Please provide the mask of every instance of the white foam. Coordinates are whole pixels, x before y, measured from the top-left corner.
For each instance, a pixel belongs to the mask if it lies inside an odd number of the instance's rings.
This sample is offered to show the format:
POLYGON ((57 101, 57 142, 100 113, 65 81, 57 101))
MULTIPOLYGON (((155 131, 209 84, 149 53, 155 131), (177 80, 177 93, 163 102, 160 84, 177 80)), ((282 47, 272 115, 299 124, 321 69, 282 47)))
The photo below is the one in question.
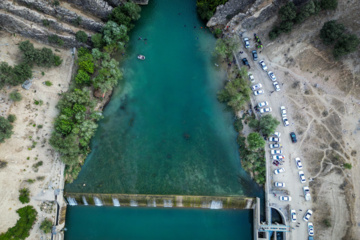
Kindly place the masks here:
POLYGON ((82 200, 84 205, 87 206, 88 204, 87 200, 86 200, 85 196, 82 196, 82 200))
POLYGON ((210 205, 210 209, 222 209, 223 207, 223 203, 222 201, 218 201, 212 200, 210 205))
POLYGON ((137 207, 138 205, 137 201, 133 200, 130 200, 130 206, 133 207, 137 207))
POLYGON ((156 207, 156 202, 154 198, 151 202, 151 200, 148 200, 147 206, 150 207, 156 207))
POLYGON ((118 207, 120 207, 120 203, 118 199, 116 198, 112 198, 113 204, 113 206, 118 207))
POLYGON ((67 198, 68 202, 70 206, 74 206, 78 205, 76 200, 74 199, 76 198, 68 197, 67 198))
POLYGON ((172 207, 173 205, 172 201, 170 200, 165 200, 164 198, 164 207, 172 207))
POLYGON ((97 197, 93 197, 93 199, 95 203, 96 206, 103 206, 103 205, 102 201, 98 198, 97 197))

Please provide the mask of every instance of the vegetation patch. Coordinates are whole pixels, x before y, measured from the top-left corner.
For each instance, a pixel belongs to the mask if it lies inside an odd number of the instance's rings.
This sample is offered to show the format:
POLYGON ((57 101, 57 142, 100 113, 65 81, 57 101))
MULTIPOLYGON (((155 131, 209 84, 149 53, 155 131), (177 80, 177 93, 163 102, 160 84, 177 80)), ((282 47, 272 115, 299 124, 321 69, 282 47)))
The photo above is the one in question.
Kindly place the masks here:
POLYGON ((19 190, 20 195, 19 196, 19 201, 24 204, 27 203, 31 202, 30 201, 30 197, 29 199, 30 194, 30 190, 27 188, 23 188, 19 190))
POLYGON ((196 7, 197 5, 197 11, 199 15, 203 20, 208 21, 214 14, 216 10, 217 6, 225 4, 228 0, 197 0, 196 7))
POLYGON ((53 225, 51 220, 47 219, 43 220, 40 226, 40 230, 41 230, 45 233, 50 233, 53 225))
POLYGON ((14 128, 9 120, 4 118, 5 117, 0 117, 0 143, 3 143, 5 140, 6 139, 10 138, 13 133, 12 129, 14 128))
POLYGON ((5 168, 7 165, 8 164, 7 161, 1 160, 0 161, 0 169, 5 168))

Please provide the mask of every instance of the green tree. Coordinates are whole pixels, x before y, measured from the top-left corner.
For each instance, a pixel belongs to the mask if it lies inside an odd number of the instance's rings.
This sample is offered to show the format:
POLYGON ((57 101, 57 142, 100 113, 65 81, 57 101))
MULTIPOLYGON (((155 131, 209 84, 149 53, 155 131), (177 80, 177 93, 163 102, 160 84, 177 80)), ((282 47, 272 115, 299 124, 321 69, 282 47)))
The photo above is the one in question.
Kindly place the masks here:
POLYGON ((322 9, 327 10, 335 10, 337 8, 338 2, 337 0, 321 0, 320 3, 322 9))
POLYGON ((270 40, 273 40, 277 38, 281 33, 281 29, 277 26, 276 26, 269 32, 269 36, 268 34, 270 40))
POLYGON ((102 49, 104 45, 103 37, 101 33, 97 33, 93 35, 92 34, 91 38, 94 48, 102 49))
POLYGON ((67 165, 71 166, 79 163, 79 156, 81 152, 79 146, 79 142, 77 137, 75 134, 71 134, 64 137, 60 133, 54 132, 51 137, 50 140, 50 144, 53 146, 55 150, 59 152, 61 156, 61 160, 67 165))
POLYGON ((22 95, 16 90, 15 90, 11 92, 9 96, 9 99, 15 102, 21 101, 22 99, 22 95))
POLYGON ((91 80, 90 76, 85 71, 80 69, 77 74, 75 78, 76 83, 80 85, 89 85, 91 80))
POLYGON ((296 8, 294 3, 292 2, 290 2, 280 8, 279 13, 280 17, 282 21, 291 21, 295 19, 296 17, 296 8))
POLYGON ((3 117, 0 117, 0 143, 3 143, 5 140, 6 139, 10 138, 13 133, 12 131, 13 127, 9 121, 3 117))
POLYGON ((222 58, 229 58, 232 56, 233 52, 233 51, 237 49, 239 45, 237 41, 233 38, 229 38, 223 39, 221 38, 216 41, 216 43, 214 53, 218 56, 222 58))
POLYGON ((9 116, 8 114, 7 120, 11 123, 15 122, 17 118, 16 119, 16 115, 10 114, 9 116))
POLYGON ((78 57, 79 55, 78 61, 79 69, 87 72, 91 74, 94 73, 94 63, 92 54, 88 53, 81 55, 79 51, 78 57))
POLYGON ((123 12, 127 14, 133 20, 138 20, 140 17, 141 7, 136 4, 130 1, 131 2, 126 2, 124 5, 120 6, 123 10, 123 12))
POLYGON ((315 3, 311 0, 302 7, 300 11, 297 15, 296 20, 295 18, 296 23, 300 23, 304 21, 304 20, 308 18, 316 12, 316 8, 315 3))
POLYGON ((83 43, 87 42, 88 38, 88 35, 83 31, 77 31, 75 37, 76 35, 76 40, 83 43))
POLYGON ((108 21, 105 25, 103 29, 103 39, 107 46, 108 44, 108 49, 112 49, 120 51, 124 49, 124 46, 127 41, 128 43, 129 38, 127 34, 128 28, 124 25, 119 25, 116 23, 112 21, 108 21))
POLYGON ((200 16, 202 19, 207 21, 208 20, 212 17, 216 10, 216 8, 217 6, 225 4, 228 0, 197 0, 196 7, 197 5, 197 11, 200 16))
POLYGON ((280 23, 280 29, 282 32, 287 33, 291 32, 293 26, 293 22, 289 21, 284 21, 280 23))
POLYGON ((110 14, 109 19, 115 22, 119 25, 125 25, 128 29, 128 31, 132 29, 134 26, 132 22, 139 19, 140 18, 140 14, 141 8, 136 4, 132 2, 126 2, 126 3, 113 9, 112 13, 110 14))
POLYGON ((354 34, 346 34, 348 35, 343 35, 336 43, 334 47, 333 54, 335 58, 335 59, 339 59, 340 57, 353 52, 358 48, 360 41, 358 37, 354 34))
POLYGON ((261 135, 260 137, 260 134, 256 132, 255 132, 248 134, 247 140, 249 147, 250 150, 256 150, 260 148, 264 148, 265 146, 265 141, 261 135))
POLYGON ((52 225, 52 221, 48 219, 44 219, 41 224, 40 227, 41 230, 45 233, 50 233, 52 229, 53 223, 52 225))
POLYGON ((334 43, 335 42, 342 36, 345 29, 344 25, 336 22, 337 21, 333 20, 325 23, 320 31, 320 37, 322 40, 324 44, 329 45, 334 43))
POLYGON ((272 115, 266 115, 260 118, 259 126, 260 130, 261 131, 263 135, 267 135, 268 136, 274 133, 276 128, 280 123, 277 119, 272 117, 272 115))
POLYGON ((112 90, 114 86, 118 83, 118 80, 122 79, 123 76, 122 73, 118 67, 118 62, 114 59, 109 60, 111 61, 103 60, 102 63, 101 68, 98 72, 98 74, 94 79, 94 88, 96 89, 100 89, 102 93, 106 93, 108 91, 112 90))
POLYGON ((27 188, 23 188, 19 190, 20 195, 19 196, 19 201, 24 204, 27 203, 31 202, 30 201, 29 194, 30 196, 30 190, 27 188))

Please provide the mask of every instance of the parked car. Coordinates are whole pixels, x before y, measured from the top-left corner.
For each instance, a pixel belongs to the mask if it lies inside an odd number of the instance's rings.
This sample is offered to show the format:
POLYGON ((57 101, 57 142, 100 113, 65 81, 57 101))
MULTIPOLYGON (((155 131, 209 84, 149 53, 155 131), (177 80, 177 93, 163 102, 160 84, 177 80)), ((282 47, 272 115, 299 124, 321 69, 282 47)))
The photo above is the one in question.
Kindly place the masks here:
POLYGON ((243 64, 249 67, 250 67, 250 66, 247 59, 245 58, 242 59, 243 64))
POLYGON ((265 92, 261 89, 259 90, 253 91, 253 93, 255 96, 263 94, 265 92))
POLYGON ((286 113, 286 108, 283 106, 281 106, 280 109, 281 115, 282 117, 286 117, 287 111, 286 113))
POLYGON ((270 105, 269 104, 267 101, 263 101, 263 102, 258 103, 258 107, 261 107, 259 108, 266 106, 270 105))
POLYGON ((243 38, 244 43, 245 47, 245 48, 249 48, 250 46, 249 38, 245 37, 247 38, 243 38))
POLYGON ((274 160, 280 160, 284 159, 284 156, 282 155, 273 155, 272 158, 274 160))
POLYGON ((257 84, 252 86, 251 87, 251 88, 254 92, 254 90, 258 90, 258 89, 262 88, 262 84, 260 83, 257 84))
POLYGON ((297 219, 296 214, 296 210, 292 209, 290 213, 291 213, 291 220, 292 222, 296 222, 297 219))
POLYGON ((282 145, 277 143, 275 144, 269 144, 269 147, 272 148, 282 148, 282 145))
POLYGON ((310 201, 311 199, 310 191, 309 187, 305 186, 303 188, 304 196, 306 201, 310 201))
POLYGON ((274 132, 274 135, 278 137, 282 136, 281 135, 281 133, 279 132, 274 132))
POLYGON ((276 160, 275 159, 272 163, 276 166, 279 166, 280 164, 280 162, 276 160))
POLYGON ((309 240, 314 240, 313 236, 309 236, 308 239, 309 240))
POLYGON ((300 181, 301 183, 305 183, 306 181, 306 179, 303 171, 299 171, 299 174, 298 172, 300 179, 300 181))
POLYGON ((273 142, 279 142, 282 140, 280 138, 276 137, 270 137, 269 136, 268 141, 273 142))
POLYGON ((276 182, 274 183, 275 187, 285 187, 285 183, 281 182, 276 182))
POLYGON ((284 117, 283 118, 283 122, 284 126, 289 126, 289 122, 286 116, 284 117))
POLYGON ((264 61, 265 60, 261 60, 260 62, 259 60, 259 63, 261 67, 264 71, 267 71, 268 68, 267 67, 264 61))
POLYGON ((273 82, 273 85, 275 89, 275 91, 280 91, 281 90, 279 85, 278 82, 273 82))
POLYGON ((271 150, 271 154, 273 155, 280 154, 281 155, 282 154, 282 150, 271 150))
POLYGON ((296 166, 298 169, 302 169, 303 168, 300 158, 296 157, 298 158, 295 158, 296 166))
POLYGON ((303 218, 304 221, 308 222, 313 213, 313 211, 309 209, 309 211, 308 209, 303 218))
POLYGON ((276 81, 276 78, 273 72, 271 70, 270 72, 269 70, 268 75, 271 81, 276 81))
POLYGON ((309 236, 313 236, 314 234, 314 230, 313 223, 309 222, 308 222, 308 234, 309 236))
POLYGON ((258 58, 257 51, 255 50, 252 51, 252 56, 254 61, 257 61, 258 58))
POLYGON ((284 168, 280 168, 273 171, 275 172, 273 173, 277 174, 285 172, 285 169, 284 168))
POLYGON ((297 138, 295 133, 293 132, 290 133, 291 140, 294 144, 295 143, 297 142, 297 138))
POLYGON ((279 197, 280 201, 291 201, 291 197, 289 196, 281 196, 279 197))
POLYGON ((249 80, 252 82, 255 82, 254 76, 250 73, 247 75, 249 76, 249 80))
POLYGON ((264 113, 271 112, 272 111, 271 107, 268 107, 260 109, 260 113, 264 113))

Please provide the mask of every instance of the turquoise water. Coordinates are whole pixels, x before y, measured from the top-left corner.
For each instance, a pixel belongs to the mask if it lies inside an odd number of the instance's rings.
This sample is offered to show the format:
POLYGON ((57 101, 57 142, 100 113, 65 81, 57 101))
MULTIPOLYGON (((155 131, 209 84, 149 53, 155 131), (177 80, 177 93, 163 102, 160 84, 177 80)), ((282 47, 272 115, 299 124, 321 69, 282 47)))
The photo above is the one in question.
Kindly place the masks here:
POLYGON ((142 208, 124 208, 102 207, 71 207, 66 220, 68 230, 65 233, 65 240, 124 240, 147 240, 151 239, 162 240, 182 240, 186 239, 191 240, 245 240, 252 239, 251 211, 212 210, 192 209, 164 209, 142 208))
POLYGON ((127 58, 122 66, 124 73, 124 81, 116 90, 104 113, 105 118, 101 121, 97 133, 92 142, 92 152, 88 157, 78 178, 74 183, 66 186, 67 192, 126 193, 132 193, 210 195, 255 195, 259 190, 250 178, 241 168, 236 142, 236 134, 232 126, 233 116, 216 98, 216 94, 226 78, 225 73, 217 68, 212 55, 215 39, 207 29, 200 27, 205 25, 197 18, 195 0, 152 0, 148 6, 143 7, 142 16, 131 34, 131 41, 128 45, 127 58), (146 61, 141 61, 135 57, 139 54, 146 55, 146 61), (139 36, 148 40, 138 40, 139 36))

